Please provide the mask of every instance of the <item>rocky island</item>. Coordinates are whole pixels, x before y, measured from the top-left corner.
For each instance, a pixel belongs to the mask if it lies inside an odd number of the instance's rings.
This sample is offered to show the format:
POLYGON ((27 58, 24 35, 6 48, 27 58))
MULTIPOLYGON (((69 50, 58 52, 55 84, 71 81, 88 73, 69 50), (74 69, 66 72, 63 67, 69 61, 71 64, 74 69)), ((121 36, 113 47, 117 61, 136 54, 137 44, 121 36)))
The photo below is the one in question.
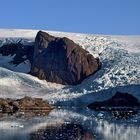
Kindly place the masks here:
POLYGON ((26 96, 26 97, 19 99, 14 99, 6 98, 8 99, 0 98, 0 113, 6 113, 10 114, 8 113, 13 114, 19 112, 25 112, 23 113, 28 112, 26 113, 31 112, 29 113, 30 115, 32 111, 33 112, 37 114, 37 113, 44 114, 50 112, 54 107, 51 105, 46 101, 41 98, 33 98, 26 96))

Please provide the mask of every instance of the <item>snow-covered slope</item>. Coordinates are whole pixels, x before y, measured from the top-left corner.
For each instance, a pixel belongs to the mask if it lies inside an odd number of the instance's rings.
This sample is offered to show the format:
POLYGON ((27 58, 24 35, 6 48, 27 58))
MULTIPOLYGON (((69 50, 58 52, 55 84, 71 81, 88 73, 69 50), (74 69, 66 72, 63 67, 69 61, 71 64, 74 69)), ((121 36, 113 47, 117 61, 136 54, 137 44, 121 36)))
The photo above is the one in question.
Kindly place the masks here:
MULTIPOLYGON (((55 36, 63 37, 67 37, 73 40, 87 50, 96 57, 100 58, 102 65, 102 69, 94 75, 83 81, 82 84, 75 86, 64 86, 57 84, 51 83, 45 82, 47 81, 42 81, 34 77, 27 74, 23 74, 22 72, 26 73, 30 70, 30 65, 28 62, 23 64, 20 66, 16 67, 8 63, 12 58, 11 56, 6 57, 0 56, 0 96, 16 97, 17 98, 25 95, 38 96, 48 99, 51 102, 59 104, 67 104, 78 105, 82 104, 83 105, 93 101, 94 100, 100 100, 108 98, 114 94, 116 90, 117 91, 129 92, 136 96, 140 99, 140 36, 121 36, 99 35, 92 35, 72 33, 57 32, 51 31, 45 31, 55 36)), ((17 42, 22 39, 21 43, 26 44, 32 43, 35 37, 38 30, 10 30, 0 29, 0 47, 1 45, 13 42, 17 42)))

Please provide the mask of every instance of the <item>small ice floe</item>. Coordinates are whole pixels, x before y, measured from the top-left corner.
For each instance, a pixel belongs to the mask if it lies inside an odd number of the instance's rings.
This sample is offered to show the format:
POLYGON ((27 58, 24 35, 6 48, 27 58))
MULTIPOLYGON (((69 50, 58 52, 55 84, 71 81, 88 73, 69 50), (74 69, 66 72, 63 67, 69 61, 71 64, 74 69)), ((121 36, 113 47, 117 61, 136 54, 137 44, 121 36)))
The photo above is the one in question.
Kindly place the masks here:
POLYGON ((20 115, 25 115, 25 112, 20 112, 20 115))
POLYGON ((65 121, 65 124, 70 124, 70 122, 69 121, 65 121))
POLYGON ((19 128, 23 128, 25 126, 23 124, 19 124, 15 123, 10 125, 12 126, 10 127, 19 128))
POLYGON ((104 113, 103 115, 103 113, 99 113, 98 116, 99 118, 103 118, 104 113))
POLYGON ((134 119, 133 121, 134 123, 138 121, 134 119))
POLYGON ((1 105, 0 108, 0 112, 4 111, 3 110, 1 105))
POLYGON ((56 107, 59 109, 62 107, 60 106, 56 107))

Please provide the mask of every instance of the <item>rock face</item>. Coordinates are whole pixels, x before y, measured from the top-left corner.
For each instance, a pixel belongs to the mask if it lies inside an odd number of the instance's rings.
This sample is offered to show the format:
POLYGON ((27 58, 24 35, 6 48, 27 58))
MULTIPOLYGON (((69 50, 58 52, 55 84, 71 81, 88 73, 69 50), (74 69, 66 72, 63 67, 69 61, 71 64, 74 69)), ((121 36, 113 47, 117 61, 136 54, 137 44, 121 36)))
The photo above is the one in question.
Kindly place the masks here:
POLYGON ((28 60, 32 63, 34 48, 33 44, 32 46, 28 45, 24 45, 19 42, 20 43, 13 43, 5 45, 4 44, 1 48, 0 46, 0 54, 3 56, 7 56, 11 55, 9 56, 14 56, 13 59, 13 61, 9 62, 16 65, 20 65, 19 64, 24 62, 27 60, 28 60))
POLYGON ((42 98, 32 98, 27 96, 25 97, 24 98, 15 100, 11 99, 6 99, 0 98, 0 110, 1 110, 0 112, 3 113, 15 113, 19 111, 42 111, 44 113, 45 111, 49 111, 53 109, 54 108, 50 105, 49 104, 46 100, 45 102, 42 98))
POLYGON ((39 78, 40 79, 46 80, 50 82, 52 82, 69 85, 75 85, 81 83, 84 79, 93 74, 99 69, 101 65, 100 64, 99 59, 95 59, 91 54, 75 43, 71 40, 65 37, 63 38, 58 38, 41 31, 39 31, 35 39, 35 43, 32 45, 24 45, 20 43, 21 42, 14 44, 16 43, 7 44, 0 47, 0 55, 5 56, 10 56, 14 57, 8 62, 15 65, 13 66, 17 66, 22 63, 27 63, 24 61, 28 60, 31 64, 30 74, 39 78))
POLYGON ((73 85, 81 83, 83 80, 89 76, 97 71, 100 67, 100 63, 98 59, 96 59, 90 54, 85 50, 71 40, 65 37, 63 38, 57 38, 46 33, 41 31, 39 31, 36 37, 35 41, 33 62, 31 70, 31 74, 40 78, 40 79, 44 79, 50 82, 54 82, 56 83, 73 85))
POLYGON ((118 92, 110 99, 105 101, 99 102, 95 102, 88 105, 89 108, 94 109, 99 109, 111 107, 136 107, 140 106, 140 104, 137 98, 132 95, 128 93, 122 93, 118 92))

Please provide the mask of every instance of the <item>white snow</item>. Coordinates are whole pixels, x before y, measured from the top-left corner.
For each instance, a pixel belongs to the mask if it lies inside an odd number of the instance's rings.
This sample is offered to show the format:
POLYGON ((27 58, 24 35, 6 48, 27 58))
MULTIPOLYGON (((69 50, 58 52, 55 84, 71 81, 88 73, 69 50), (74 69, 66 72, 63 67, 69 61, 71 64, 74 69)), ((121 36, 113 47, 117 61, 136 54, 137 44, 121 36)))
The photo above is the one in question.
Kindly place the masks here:
POLYGON ((30 64, 31 63, 27 60, 22 63, 21 63, 18 65, 14 65, 10 63, 13 59, 15 57, 13 56, 1 56, 0 54, 0 67, 3 67, 13 71, 27 73, 30 71, 30 66, 31 68, 30 64))
MULTIPOLYGON (((30 63, 27 63, 17 67, 11 66, 8 62, 13 58, 9 56, 5 58, 2 56, 0 56, 0 67, 3 67, 7 69, 0 68, 0 77, 6 72, 7 76, 0 79, 0 96, 8 96, 10 93, 10 97, 17 98, 26 95, 43 97, 53 103, 61 104, 62 103, 75 105, 86 104, 95 100, 100 100, 108 98, 112 96, 117 91, 127 92, 131 93, 136 96, 140 99, 140 36, 122 36, 100 35, 94 35, 71 33, 59 32, 49 31, 45 31, 55 36, 62 37, 67 37, 71 39, 75 42, 79 44, 85 49, 87 50, 96 57, 97 57, 101 60, 102 66, 101 70, 92 76, 83 81, 80 85, 74 86, 64 86, 57 84, 51 83, 45 82, 47 81, 42 81, 32 76, 17 72, 28 72, 30 63), (13 78, 10 76, 14 74, 13 78), (12 87, 14 83, 14 88, 12 87)), ((38 30, 20 30, 0 29, 0 46, 7 43, 16 42, 20 41, 27 44, 33 42, 35 37, 38 30)))

